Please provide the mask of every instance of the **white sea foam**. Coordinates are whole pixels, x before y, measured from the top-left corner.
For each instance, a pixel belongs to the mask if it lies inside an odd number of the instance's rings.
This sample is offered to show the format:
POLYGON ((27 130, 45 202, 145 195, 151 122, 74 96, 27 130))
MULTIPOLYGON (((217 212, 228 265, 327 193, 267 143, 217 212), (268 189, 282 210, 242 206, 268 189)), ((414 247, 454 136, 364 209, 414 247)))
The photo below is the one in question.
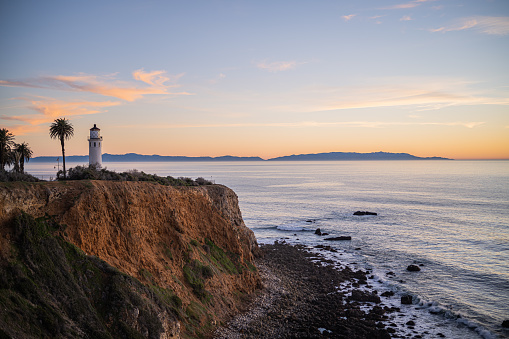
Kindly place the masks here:
POLYGON ((278 231, 279 230, 286 231, 305 231, 306 229, 307 228, 302 225, 296 224, 284 224, 286 225, 281 225, 277 226, 278 231))

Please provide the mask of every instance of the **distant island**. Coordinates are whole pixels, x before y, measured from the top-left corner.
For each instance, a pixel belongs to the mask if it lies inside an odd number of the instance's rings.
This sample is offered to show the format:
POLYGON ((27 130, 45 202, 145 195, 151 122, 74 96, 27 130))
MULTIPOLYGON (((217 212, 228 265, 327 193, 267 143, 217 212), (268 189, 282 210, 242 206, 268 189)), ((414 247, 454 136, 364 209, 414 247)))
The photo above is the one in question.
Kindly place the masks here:
POLYGON ((406 153, 373 152, 371 153, 341 152, 331 152, 329 153, 305 154, 285 156, 269 159, 269 161, 341 161, 364 160, 453 160, 448 158, 438 157, 419 157, 406 153))
MULTIPOLYGON (((406 153, 399 153, 377 152, 367 153, 345 152, 332 152, 328 153, 304 154, 278 157, 265 160, 259 157, 244 157, 230 156, 210 157, 206 156, 200 157, 174 156, 148 155, 144 155, 135 153, 119 154, 110 154, 106 153, 102 155, 102 161, 106 163, 109 162, 187 162, 191 161, 198 162, 229 161, 344 161, 367 160, 453 160, 448 158, 438 157, 419 157, 406 153)), ((85 155, 66 156, 67 162, 79 162, 88 163, 89 156, 85 155)), ((58 156, 40 156, 29 160, 32 162, 53 162, 57 161, 58 156)))

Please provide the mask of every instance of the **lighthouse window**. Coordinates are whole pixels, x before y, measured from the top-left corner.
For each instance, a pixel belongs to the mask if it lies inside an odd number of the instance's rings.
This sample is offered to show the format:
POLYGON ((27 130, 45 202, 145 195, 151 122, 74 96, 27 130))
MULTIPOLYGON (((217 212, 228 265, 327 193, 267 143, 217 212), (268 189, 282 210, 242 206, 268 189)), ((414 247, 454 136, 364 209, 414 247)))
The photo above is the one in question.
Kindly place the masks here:
POLYGON ((94 147, 96 147, 96 142, 94 142, 94 147))

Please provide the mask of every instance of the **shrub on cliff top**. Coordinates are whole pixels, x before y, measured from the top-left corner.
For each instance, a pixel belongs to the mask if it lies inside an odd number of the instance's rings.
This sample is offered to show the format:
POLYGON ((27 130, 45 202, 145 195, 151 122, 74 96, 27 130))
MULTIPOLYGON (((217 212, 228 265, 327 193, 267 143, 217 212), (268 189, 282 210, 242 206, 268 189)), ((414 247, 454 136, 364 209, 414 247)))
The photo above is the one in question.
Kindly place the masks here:
MULTIPOLYGON (((124 172, 118 173, 114 171, 107 170, 107 168, 99 168, 95 165, 83 166, 78 165, 68 170, 67 180, 96 180, 119 181, 146 181, 160 183, 158 184, 169 186, 188 186, 209 185, 213 183, 202 178, 198 178, 195 180, 188 178, 180 177, 176 179, 170 176, 163 177, 153 174, 148 174, 135 169, 124 172)), ((63 179, 63 173, 61 170, 57 175, 57 179, 63 179)))
POLYGON ((16 181, 35 182, 44 181, 37 178, 29 174, 23 173, 14 172, 14 171, 11 172, 3 170, 0 169, 0 182, 11 182, 16 181))

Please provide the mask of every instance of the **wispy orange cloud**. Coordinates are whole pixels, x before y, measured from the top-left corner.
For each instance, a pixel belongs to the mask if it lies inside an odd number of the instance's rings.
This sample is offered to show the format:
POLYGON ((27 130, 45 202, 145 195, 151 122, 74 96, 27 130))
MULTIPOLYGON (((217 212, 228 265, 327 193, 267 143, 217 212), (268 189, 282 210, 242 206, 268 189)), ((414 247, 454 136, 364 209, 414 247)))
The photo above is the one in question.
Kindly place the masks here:
POLYGON ((442 32, 442 33, 454 31, 460 31, 470 29, 474 29, 481 32, 481 33, 493 35, 509 35, 509 17, 498 17, 478 16, 475 17, 463 18, 459 20, 455 23, 451 25, 428 30, 431 32, 442 32))
POLYGON ((55 118, 63 116, 78 116, 92 114, 102 113, 104 112, 103 108, 120 105, 120 102, 103 102, 81 101, 68 102, 51 98, 37 97, 36 99, 26 98, 18 98, 30 102, 28 108, 37 112, 36 114, 16 116, 1 116, 0 119, 11 121, 19 121, 27 123, 31 125, 38 125, 53 121, 55 118))
POLYGON ((40 88, 68 91, 88 92, 117 98, 128 101, 134 101, 142 98, 146 95, 157 94, 188 95, 191 93, 183 92, 171 92, 170 88, 180 87, 175 82, 184 74, 176 75, 172 84, 165 84, 172 79, 165 75, 166 71, 158 71, 146 72, 142 69, 133 72, 133 79, 143 82, 146 86, 141 86, 135 83, 130 83, 119 81, 109 76, 99 76, 95 75, 81 74, 70 76, 61 75, 53 76, 45 76, 37 78, 18 81, 14 81, 0 80, 0 86, 40 88))
POLYGON ((274 72, 290 70, 295 68, 298 64, 296 61, 285 61, 268 63, 264 61, 262 62, 257 63, 257 67, 261 69, 267 70, 270 72, 274 72))

